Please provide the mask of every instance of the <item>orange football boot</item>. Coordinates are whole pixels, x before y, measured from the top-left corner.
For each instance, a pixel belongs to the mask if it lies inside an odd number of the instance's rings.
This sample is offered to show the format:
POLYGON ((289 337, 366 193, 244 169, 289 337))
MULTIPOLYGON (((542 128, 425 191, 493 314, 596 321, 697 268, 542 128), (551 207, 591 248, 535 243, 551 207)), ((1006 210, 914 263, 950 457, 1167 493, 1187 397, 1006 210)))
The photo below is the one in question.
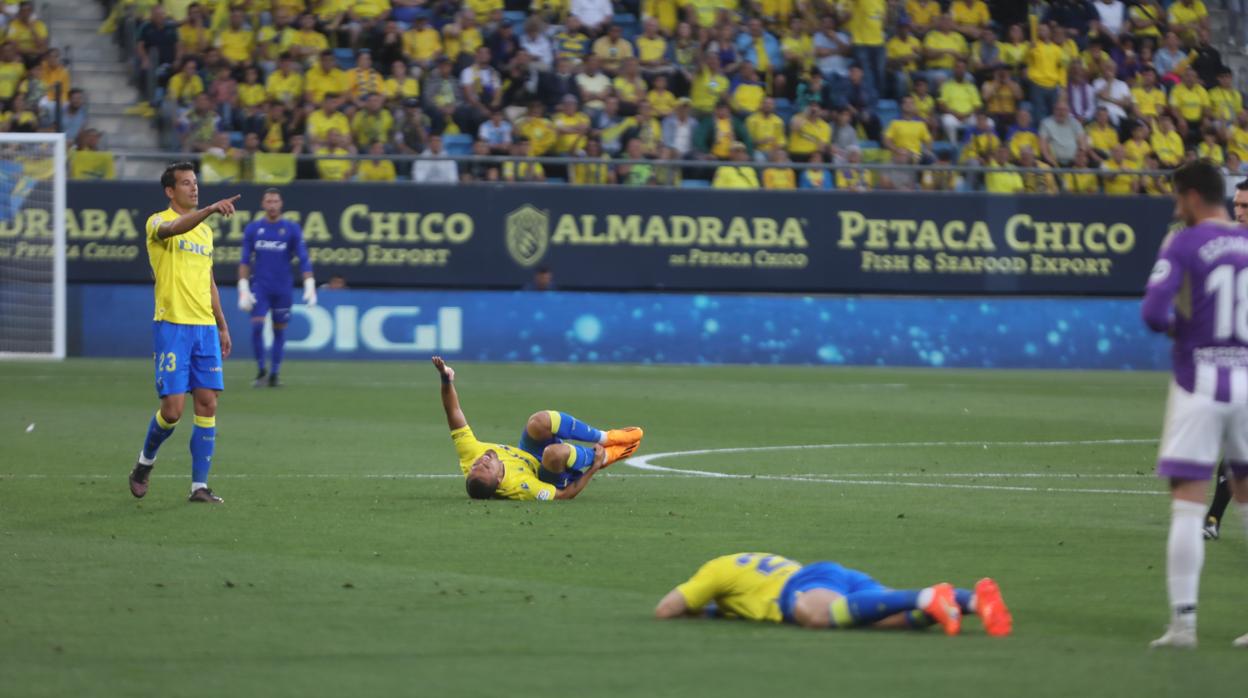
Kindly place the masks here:
POLYGON ((957 602, 953 586, 947 583, 941 583, 932 587, 933 595, 932 599, 922 610, 943 626, 946 635, 952 636, 960 633, 961 619, 961 610, 957 602))
POLYGON ((975 612, 982 620, 987 634, 996 637, 1003 637, 1009 635, 1012 631, 1012 616, 1004 601, 998 584, 992 578, 984 578, 977 582, 974 589, 975 599, 975 612))

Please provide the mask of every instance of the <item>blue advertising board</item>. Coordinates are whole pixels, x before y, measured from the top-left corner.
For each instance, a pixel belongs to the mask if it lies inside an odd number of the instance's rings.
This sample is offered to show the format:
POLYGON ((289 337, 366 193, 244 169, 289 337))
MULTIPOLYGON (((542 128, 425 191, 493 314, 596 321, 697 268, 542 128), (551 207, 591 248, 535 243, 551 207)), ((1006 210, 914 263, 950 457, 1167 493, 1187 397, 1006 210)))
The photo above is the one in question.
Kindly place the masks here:
MULTIPOLYGON (((514 362, 710 363, 1100 369, 1162 369, 1168 366, 1168 341, 1147 332, 1139 317, 1139 301, 1114 299, 961 299, 838 297, 770 295, 543 292, 325 290, 317 307, 295 306, 285 351, 290 358, 422 360, 435 353, 462 360, 514 362)), ((148 356, 151 352, 151 289, 134 285, 75 285, 71 287, 71 347, 78 356, 148 356)), ((237 308, 234 288, 221 288, 238 356, 249 356, 249 319, 237 308)))
MULTIPOLYGON (((360 185, 301 182, 282 188, 287 214, 302 224, 318 278, 341 274, 355 287, 519 288, 540 267, 551 267, 560 287, 581 290, 650 290, 838 293, 1139 296, 1169 223, 1173 205, 1165 198, 856 192, 750 192, 554 186, 435 186, 406 183, 360 185)), ((68 277, 75 282, 143 282, 150 278, 143 231, 145 218, 167 202, 158 186, 131 182, 78 182, 68 188, 68 277)), ((253 185, 205 186, 201 201, 240 193, 239 212, 229 220, 212 218, 218 282, 233 283, 240 258, 243 227, 258 217, 261 188, 253 185)), ((50 254, 48 220, 33 215, 0 227, 0 247, 22 255, 50 254)))

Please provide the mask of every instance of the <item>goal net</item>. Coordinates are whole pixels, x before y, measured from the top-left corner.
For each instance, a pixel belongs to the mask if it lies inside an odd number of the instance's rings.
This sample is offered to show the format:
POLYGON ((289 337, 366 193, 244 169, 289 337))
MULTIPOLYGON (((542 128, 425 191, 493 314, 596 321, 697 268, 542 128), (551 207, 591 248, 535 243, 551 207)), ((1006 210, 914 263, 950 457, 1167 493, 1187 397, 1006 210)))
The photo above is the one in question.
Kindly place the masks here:
POLYGON ((63 134, 0 133, 0 358, 36 358, 63 359, 66 351, 66 238, 65 219, 66 197, 66 149, 63 134))

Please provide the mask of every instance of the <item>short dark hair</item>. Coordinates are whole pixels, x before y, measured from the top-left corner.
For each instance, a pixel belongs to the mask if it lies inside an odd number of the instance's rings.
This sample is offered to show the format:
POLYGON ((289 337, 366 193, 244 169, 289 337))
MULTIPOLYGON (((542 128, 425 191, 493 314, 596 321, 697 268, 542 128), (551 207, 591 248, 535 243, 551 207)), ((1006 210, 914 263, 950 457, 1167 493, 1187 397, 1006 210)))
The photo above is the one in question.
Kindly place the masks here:
POLYGON ((281 196, 281 193, 279 189, 275 187, 269 187, 264 190, 261 197, 271 194, 281 196))
POLYGON ((492 499, 496 489, 490 484, 479 479, 470 477, 465 480, 467 494, 473 499, 492 499))
POLYGON ((177 178, 177 172, 188 171, 195 172, 195 165, 188 161, 180 161, 168 165, 162 174, 160 181, 163 188, 170 188, 175 187, 177 178))
POLYGON ((1175 170, 1172 176, 1175 191, 1181 195, 1191 191, 1196 191, 1204 202, 1210 204, 1222 204, 1225 193, 1223 178, 1217 167, 1207 159, 1201 159, 1185 164, 1175 170))
POLYGON ((1239 191, 1248 191, 1248 177, 1238 183, 1235 188, 1239 191))

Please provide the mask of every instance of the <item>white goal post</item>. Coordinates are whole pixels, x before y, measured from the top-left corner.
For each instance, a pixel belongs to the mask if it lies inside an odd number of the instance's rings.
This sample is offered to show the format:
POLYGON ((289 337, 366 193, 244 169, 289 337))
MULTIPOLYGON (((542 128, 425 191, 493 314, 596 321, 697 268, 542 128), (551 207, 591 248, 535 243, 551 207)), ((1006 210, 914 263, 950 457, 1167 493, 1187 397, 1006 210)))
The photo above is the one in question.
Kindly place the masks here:
POLYGON ((32 358, 37 359, 64 359, 66 354, 66 143, 63 133, 0 133, 0 359, 32 358))

